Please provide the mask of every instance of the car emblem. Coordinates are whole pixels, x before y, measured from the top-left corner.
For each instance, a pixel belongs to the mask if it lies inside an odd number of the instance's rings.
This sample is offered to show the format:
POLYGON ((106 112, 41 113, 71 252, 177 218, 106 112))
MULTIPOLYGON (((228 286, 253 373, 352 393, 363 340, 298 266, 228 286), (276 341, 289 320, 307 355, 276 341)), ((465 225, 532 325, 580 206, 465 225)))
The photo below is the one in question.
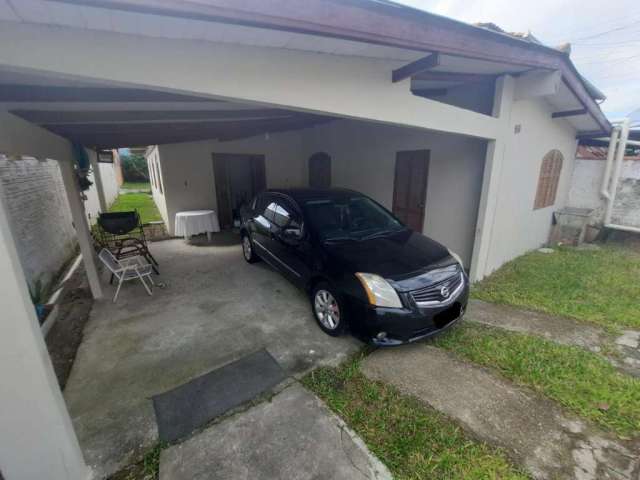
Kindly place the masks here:
POLYGON ((440 290, 440 293, 443 298, 448 298, 450 294, 450 292, 447 286, 443 286, 440 290))

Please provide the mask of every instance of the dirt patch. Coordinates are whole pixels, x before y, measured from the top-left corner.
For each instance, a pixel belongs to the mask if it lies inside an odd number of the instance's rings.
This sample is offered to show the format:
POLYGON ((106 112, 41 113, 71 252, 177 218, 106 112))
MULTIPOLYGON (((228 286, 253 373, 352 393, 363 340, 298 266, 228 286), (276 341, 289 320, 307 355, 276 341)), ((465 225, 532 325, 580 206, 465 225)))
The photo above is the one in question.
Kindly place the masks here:
POLYGON ((79 346, 82 340, 84 327, 88 320, 93 303, 93 299, 87 283, 84 268, 80 265, 66 283, 65 290, 59 302, 59 307, 58 317, 45 340, 60 388, 64 389, 72 367, 79 346))

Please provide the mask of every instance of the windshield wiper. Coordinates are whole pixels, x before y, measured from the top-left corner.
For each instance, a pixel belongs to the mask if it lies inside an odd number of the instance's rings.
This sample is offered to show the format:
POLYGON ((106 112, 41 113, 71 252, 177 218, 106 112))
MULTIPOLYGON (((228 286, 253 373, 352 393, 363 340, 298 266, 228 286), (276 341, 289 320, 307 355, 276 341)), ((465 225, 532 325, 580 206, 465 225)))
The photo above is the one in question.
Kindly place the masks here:
POLYGON ((332 237, 324 239, 323 242, 337 242, 352 241, 356 241, 354 238, 346 236, 341 236, 343 237, 332 237))
POLYGON ((366 236, 360 238, 359 240, 363 241, 373 239, 380 237, 383 237, 393 233, 397 233, 403 229, 388 229, 390 230, 385 230, 373 233, 366 236))

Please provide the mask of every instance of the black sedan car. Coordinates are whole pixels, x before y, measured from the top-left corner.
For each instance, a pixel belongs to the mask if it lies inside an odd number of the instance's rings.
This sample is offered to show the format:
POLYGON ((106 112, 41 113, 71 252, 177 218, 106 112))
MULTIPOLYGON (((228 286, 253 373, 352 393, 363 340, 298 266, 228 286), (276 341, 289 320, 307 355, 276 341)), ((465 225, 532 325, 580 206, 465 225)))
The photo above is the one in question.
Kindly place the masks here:
POLYGON ((462 317, 468 301, 469 282, 458 256, 437 242, 406 227, 385 208, 361 193, 343 189, 284 189, 262 192, 242 212, 241 234, 244 258, 251 263, 262 259, 308 292, 314 316, 321 330, 336 337, 347 329, 364 340, 379 345, 397 345, 415 341, 435 334, 450 326, 462 317))

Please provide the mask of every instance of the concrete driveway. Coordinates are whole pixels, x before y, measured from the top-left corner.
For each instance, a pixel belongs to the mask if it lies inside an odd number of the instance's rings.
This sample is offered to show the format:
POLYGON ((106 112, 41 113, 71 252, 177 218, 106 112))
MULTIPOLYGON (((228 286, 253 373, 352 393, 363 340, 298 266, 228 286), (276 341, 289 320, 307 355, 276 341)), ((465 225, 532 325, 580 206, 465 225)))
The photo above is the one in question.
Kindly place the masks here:
POLYGON ((97 478, 108 476, 134 460, 155 444, 158 437, 151 396, 168 390, 261 348, 266 348, 288 374, 295 377, 320 364, 337 364, 359 348, 360 343, 350 337, 333 338, 326 335, 315 325, 306 296, 263 262, 251 266, 243 260, 238 237, 232 234, 217 234, 212 243, 186 244, 183 239, 153 243, 150 248, 160 264, 161 279, 167 287, 155 289, 153 297, 148 297, 140 283, 130 282, 123 287, 117 305, 110 301, 114 288, 106 288, 107 299, 95 303, 65 392, 65 396, 87 463, 93 467, 97 478))

